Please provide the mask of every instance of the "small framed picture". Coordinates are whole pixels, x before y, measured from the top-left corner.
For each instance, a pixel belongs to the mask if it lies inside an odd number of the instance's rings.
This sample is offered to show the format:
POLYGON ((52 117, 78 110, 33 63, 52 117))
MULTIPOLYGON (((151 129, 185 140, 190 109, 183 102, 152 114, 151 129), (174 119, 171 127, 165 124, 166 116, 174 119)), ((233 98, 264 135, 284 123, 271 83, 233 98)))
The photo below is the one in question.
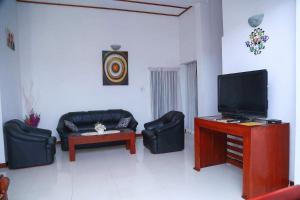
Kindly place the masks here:
POLYGON ((7 41, 7 45, 10 49, 15 50, 15 49, 14 34, 8 29, 6 29, 7 41))

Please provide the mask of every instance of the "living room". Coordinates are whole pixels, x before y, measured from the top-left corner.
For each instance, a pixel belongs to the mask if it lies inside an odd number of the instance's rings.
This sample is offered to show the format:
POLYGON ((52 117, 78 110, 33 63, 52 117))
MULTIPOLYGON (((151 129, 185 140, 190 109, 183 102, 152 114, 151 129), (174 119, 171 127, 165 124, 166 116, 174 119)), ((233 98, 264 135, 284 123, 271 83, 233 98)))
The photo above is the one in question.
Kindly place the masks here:
MULTIPOLYGON (((38 128, 50 130, 57 143, 51 164, 40 166, 11 169, 4 137, 0 136, 0 173, 9 178, 8 195, 9 199, 140 199, 163 199, 167 197, 175 199, 242 199, 243 170, 228 164, 218 165, 195 171, 194 130, 195 125, 190 109, 196 110, 196 118, 221 115, 218 108, 218 76, 228 74, 258 70, 267 70, 267 119, 277 119, 289 124, 289 157, 288 178, 289 184, 300 184, 299 140, 300 124, 299 90, 300 70, 299 61, 296 55, 300 48, 299 37, 300 0, 262 0, 253 2, 234 0, 170 0, 116 1, 45 0, 41 1, 13 0, 0 0, 0 122, 0 134, 5 134, 3 130, 6 122, 15 119, 22 121, 33 111, 40 119, 38 128), (74 162, 69 161, 70 152, 61 150, 63 143, 62 136, 57 129, 59 120, 69 112, 104 111, 113 109, 129 111, 132 125, 134 119, 138 124, 132 128, 137 136, 135 140, 135 151, 128 153, 122 144, 84 149, 74 149, 74 162), (146 140, 144 129, 144 125, 165 115, 172 110, 176 110, 184 115, 184 149, 179 146, 180 151, 157 153, 146 140), (169 94, 170 88, 159 93, 155 88, 154 74, 172 71, 176 74, 174 92, 176 101, 170 101, 172 109, 161 102, 156 103, 154 92, 158 99, 169 94), (108 76, 118 71, 118 66, 113 66, 111 73, 104 70, 110 55, 117 55, 118 59, 125 63, 124 79, 117 84, 108 76), (250 33, 260 31, 263 42, 256 46, 247 46, 247 41, 251 41, 250 33), (196 73, 189 74, 188 67, 194 67, 196 73)), ((18 152, 19 157, 22 161, 22 152, 18 152)))

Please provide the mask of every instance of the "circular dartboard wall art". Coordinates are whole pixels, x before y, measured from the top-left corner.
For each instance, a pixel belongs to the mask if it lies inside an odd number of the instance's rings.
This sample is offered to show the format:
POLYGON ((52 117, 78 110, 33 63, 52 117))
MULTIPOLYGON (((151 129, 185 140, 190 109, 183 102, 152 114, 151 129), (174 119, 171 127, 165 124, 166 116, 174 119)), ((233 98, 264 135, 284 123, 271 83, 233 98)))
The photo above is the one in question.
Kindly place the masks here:
POLYGON ((120 51, 104 51, 102 52, 103 66, 103 85, 128 85, 128 52, 120 51))

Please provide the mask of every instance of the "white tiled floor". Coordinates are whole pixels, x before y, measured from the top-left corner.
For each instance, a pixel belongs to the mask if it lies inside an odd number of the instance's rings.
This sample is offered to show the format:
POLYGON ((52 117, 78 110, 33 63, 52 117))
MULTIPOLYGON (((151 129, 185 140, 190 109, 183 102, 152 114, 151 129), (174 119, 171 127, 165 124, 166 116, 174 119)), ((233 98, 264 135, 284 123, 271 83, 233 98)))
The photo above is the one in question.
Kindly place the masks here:
POLYGON ((57 145, 57 151, 56 160, 54 164, 46 166, 15 170, 1 169, 0 173, 7 175, 11 180, 11 184, 9 190, 9 199, 12 200, 163 200, 167 199, 178 200, 197 200, 201 199, 206 200, 215 200, 220 199, 237 200, 241 200, 242 184, 242 174, 241 170, 229 165, 221 165, 202 169, 200 173, 193 170, 193 137, 190 135, 186 135, 186 147, 184 151, 173 153, 154 155, 144 148, 142 143, 142 139, 137 139, 137 155, 132 155, 122 146, 109 147, 77 151, 76 156, 76 161, 71 163, 68 159, 68 152, 62 152, 57 145))

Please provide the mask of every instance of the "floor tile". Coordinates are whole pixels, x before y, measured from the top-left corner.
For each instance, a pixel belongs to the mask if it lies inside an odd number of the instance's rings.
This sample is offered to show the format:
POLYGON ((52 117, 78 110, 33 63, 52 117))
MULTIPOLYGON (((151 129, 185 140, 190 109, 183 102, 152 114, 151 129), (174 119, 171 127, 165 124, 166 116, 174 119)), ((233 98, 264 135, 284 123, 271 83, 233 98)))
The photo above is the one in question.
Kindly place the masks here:
POLYGON ((12 200, 115 200, 163 200, 167 199, 178 200, 182 200, 187 199, 192 200, 197 199, 214 200, 218 199, 241 200, 242 184, 242 170, 227 164, 202 169, 200 173, 193 170, 194 161, 193 142, 193 135, 186 135, 186 147, 184 151, 157 155, 152 154, 143 146, 141 137, 137 141, 137 154, 132 155, 122 146, 117 146, 80 150, 76 151, 76 162, 69 162, 68 156, 68 152, 62 152, 58 144, 56 159, 54 164, 46 166, 15 170, 1 169, 0 173, 6 175, 12 180, 9 189, 9 199, 12 200))

